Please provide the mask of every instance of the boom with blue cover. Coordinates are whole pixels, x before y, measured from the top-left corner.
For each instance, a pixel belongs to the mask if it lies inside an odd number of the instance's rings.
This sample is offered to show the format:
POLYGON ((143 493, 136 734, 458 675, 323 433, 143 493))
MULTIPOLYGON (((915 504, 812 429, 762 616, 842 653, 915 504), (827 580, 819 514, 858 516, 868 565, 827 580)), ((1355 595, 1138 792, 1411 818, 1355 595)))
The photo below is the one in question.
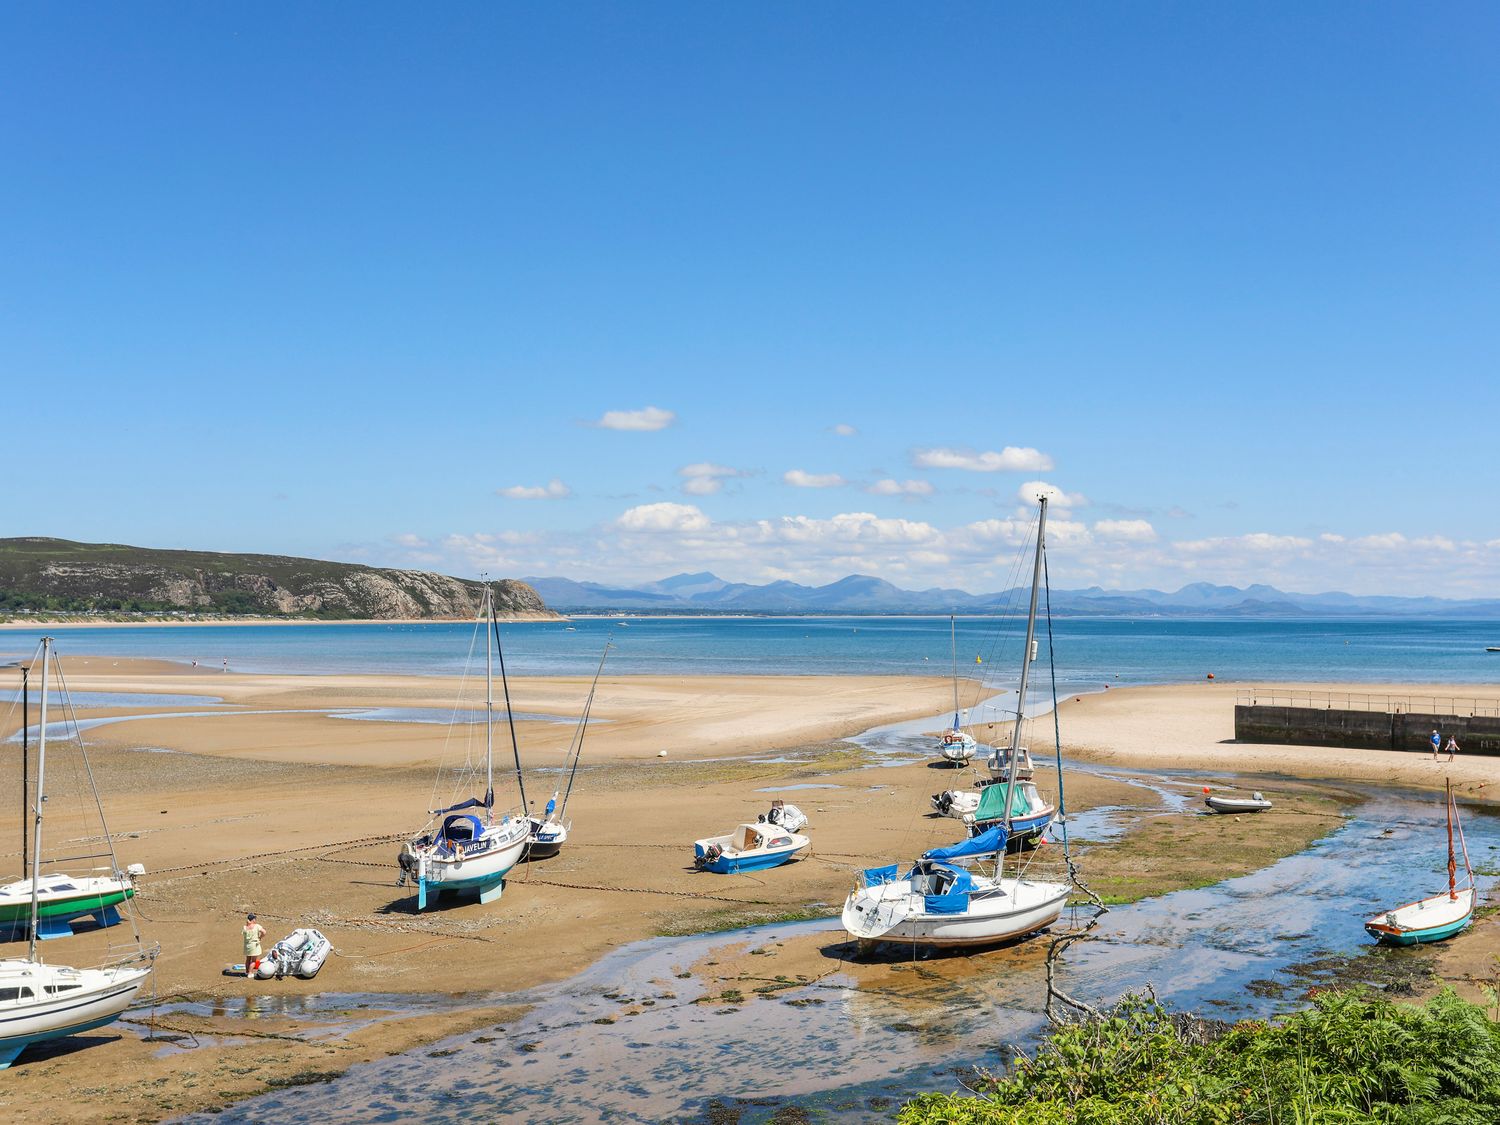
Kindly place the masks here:
POLYGON ((1003 826, 995 825, 981 834, 947 847, 933 849, 924 853, 922 858, 931 860, 948 861, 979 857, 992 856, 1004 850, 1007 840, 1007 835, 1003 826))

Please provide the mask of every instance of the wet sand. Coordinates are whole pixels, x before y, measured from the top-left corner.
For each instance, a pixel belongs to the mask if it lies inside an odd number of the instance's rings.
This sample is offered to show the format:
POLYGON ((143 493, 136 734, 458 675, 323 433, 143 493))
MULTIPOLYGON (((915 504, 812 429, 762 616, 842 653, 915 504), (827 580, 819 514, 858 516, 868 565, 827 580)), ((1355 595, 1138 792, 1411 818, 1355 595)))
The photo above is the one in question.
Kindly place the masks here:
MULTIPOLYGON (((764 920, 829 914, 842 901, 859 867, 904 859, 962 834, 958 823, 931 816, 926 797, 959 781, 959 772, 919 762, 871 769, 869 753, 840 739, 886 721, 931 714, 937 729, 950 687, 944 681, 877 677, 622 677, 602 684, 571 812, 574 836, 560 857, 516 868, 497 904, 455 904, 417 916, 410 890, 394 887, 396 849, 449 791, 434 791, 432 763, 474 754, 482 723, 450 738, 446 725, 336 719, 320 713, 247 715, 235 711, 384 706, 452 708, 457 682, 438 678, 243 676, 157 663, 95 659, 67 664, 71 690, 203 695, 227 700, 224 716, 140 719, 95 728, 86 735, 122 863, 146 864, 138 905, 147 939, 161 943, 157 995, 225 998, 350 993, 458 993, 463 1012, 382 1021, 333 1038, 300 1041, 308 1020, 267 1016, 247 1038, 245 1020, 174 1015, 163 1023, 206 1044, 158 1058, 163 1046, 116 1026, 32 1051, 0 1079, 0 1113, 17 1120, 114 1121, 125 1098, 139 1121, 155 1121, 392 1052, 498 1020, 505 993, 565 978, 619 945, 653 935, 726 929, 764 920), (691 841, 754 817, 778 795, 801 806, 813 819, 811 855, 796 864, 756 875, 714 876, 692 870, 691 841), (315 981, 247 982, 220 972, 240 957, 238 933, 246 909, 256 910, 274 940, 301 924, 323 928, 339 951, 315 981)), ((1113 806, 1135 830, 1096 848, 1101 891, 1122 900, 1249 869, 1294 850, 1338 822, 1324 793, 1286 793, 1287 816, 1253 848, 1221 818, 1182 818, 1149 792, 1119 780, 1074 771, 1067 782, 1071 810, 1113 806)), ((1212 769, 1296 773, 1304 748, 1231 747, 1233 690, 1190 686, 1119 691, 1064 704, 1064 746, 1111 762, 1212 769)), ((575 715, 588 689, 583 679, 556 678, 513 683, 517 711, 575 715)), ((572 725, 534 721, 517 724, 528 768, 559 765, 572 725)), ((85 933, 44 947, 48 959, 84 964, 98 960, 115 931, 85 933)), ((0 809, 0 866, 19 867, 19 809, 0 809)), ((58 772, 50 801, 49 840, 67 839, 67 774, 58 772)), ((200 710, 148 706, 87 711, 82 716, 200 710)), ((532 773, 529 796, 543 802, 555 781, 532 773)))

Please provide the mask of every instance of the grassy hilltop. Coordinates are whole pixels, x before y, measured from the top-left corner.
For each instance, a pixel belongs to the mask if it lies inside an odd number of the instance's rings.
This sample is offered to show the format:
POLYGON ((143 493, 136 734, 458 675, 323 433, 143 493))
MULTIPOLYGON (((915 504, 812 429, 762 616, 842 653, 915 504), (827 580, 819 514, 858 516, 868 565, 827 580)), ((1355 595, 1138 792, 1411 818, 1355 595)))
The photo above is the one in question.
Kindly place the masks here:
MULTIPOLYGON (((95 544, 40 537, 0 539, 0 616, 28 610, 34 613, 243 615, 324 619, 467 618, 477 613, 482 590, 481 583, 431 573, 281 556, 151 549, 117 544, 95 544)), ((495 584, 497 609, 507 616, 548 614, 548 609, 530 585, 506 579, 495 584)))

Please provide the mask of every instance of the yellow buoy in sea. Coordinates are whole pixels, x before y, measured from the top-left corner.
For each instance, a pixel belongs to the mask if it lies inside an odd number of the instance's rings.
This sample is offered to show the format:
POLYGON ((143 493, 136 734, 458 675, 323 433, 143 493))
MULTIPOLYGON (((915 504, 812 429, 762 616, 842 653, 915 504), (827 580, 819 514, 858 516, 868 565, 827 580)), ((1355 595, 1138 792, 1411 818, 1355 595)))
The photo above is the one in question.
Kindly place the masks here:
POLYGON ((975 660, 976 664, 981 664, 983 659, 977 654, 975 660))

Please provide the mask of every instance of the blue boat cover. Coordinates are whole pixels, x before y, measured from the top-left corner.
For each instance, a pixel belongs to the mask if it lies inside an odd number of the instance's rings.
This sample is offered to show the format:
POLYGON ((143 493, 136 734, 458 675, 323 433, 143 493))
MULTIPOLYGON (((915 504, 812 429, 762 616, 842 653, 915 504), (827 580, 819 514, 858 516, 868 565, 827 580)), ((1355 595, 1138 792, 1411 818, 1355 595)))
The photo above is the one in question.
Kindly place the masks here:
POLYGON ((979 835, 947 847, 933 849, 924 853, 922 858, 932 860, 945 861, 993 855, 1003 850, 1006 846, 1007 836, 1003 826, 995 825, 979 835))
POLYGON ((924 896, 925 912, 929 914, 962 914, 968 910, 970 895, 966 892, 951 892, 941 895, 935 895, 929 894, 924 896))
POLYGON ((443 815, 447 813, 457 812, 469 808, 492 808, 494 803, 494 794, 492 789, 486 791, 485 798, 472 798, 450 807, 432 811, 432 815, 443 815))
POLYGON ((455 840, 461 843, 466 841, 461 834, 455 837, 453 830, 455 826, 467 821, 470 832, 467 841, 478 840, 483 834, 485 828, 477 817, 470 815, 454 815, 445 819, 442 827, 441 836, 447 840, 455 840))
POLYGON ((885 884, 893 882, 897 879, 899 870, 898 865, 892 865, 876 868, 864 869, 864 882, 867 887, 885 884))

